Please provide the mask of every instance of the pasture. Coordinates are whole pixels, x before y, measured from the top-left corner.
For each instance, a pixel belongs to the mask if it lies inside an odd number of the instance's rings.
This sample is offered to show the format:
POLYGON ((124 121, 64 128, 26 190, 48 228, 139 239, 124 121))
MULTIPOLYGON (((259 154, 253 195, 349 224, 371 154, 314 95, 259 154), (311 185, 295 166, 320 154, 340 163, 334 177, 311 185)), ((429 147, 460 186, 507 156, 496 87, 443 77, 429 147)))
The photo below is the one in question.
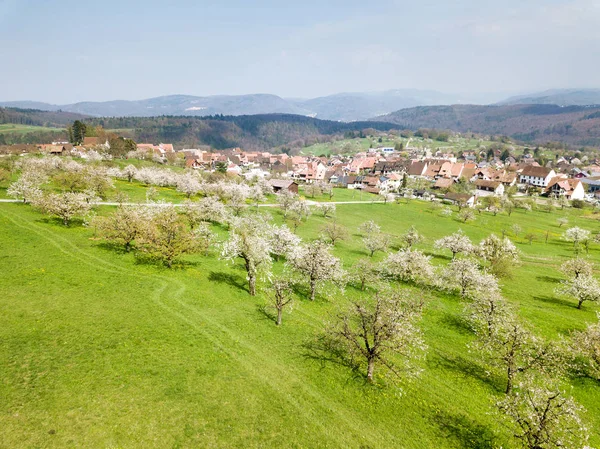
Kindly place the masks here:
MULTIPOLYGON (((477 448, 510 447, 509 431, 500 424, 492 404, 503 397, 503 374, 492 370, 466 346, 474 339, 463 315, 464 302, 454 295, 432 292, 425 294, 426 306, 422 326, 428 348, 421 377, 400 387, 380 379, 373 385, 346 367, 308 357, 304 344, 315 336, 338 309, 347 307, 349 299, 361 293, 350 285, 342 292, 311 302, 298 293, 292 313, 285 313, 283 326, 278 328, 262 309, 265 294, 249 297, 243 267, 220 260, 216 248, 207 255, 184 256, 183 264, 171 270, 136 260, 133 254, 120 252, 97 238, 93 229, 74 224, 67 228, 21 204, 0 204, 0 398, 1 447, 99 447, 108 448, 151 447, 186 447, 477 448)), ((561 263, 573 256, 572 245, 562 240, 557 217, 568 216, 570 223, 598 233, 600 226, 597 214, 573 209, 553 212, 515 210, 512 215, 480 213, 474 222, 461 223, 454 217, 444 217, 427 202, 411 201, 398 204, 346 204, 337 206, 337 221, 349 230, 350 238, 337 244, 334 251, 348 269, 360 257, 366 257, 357 228, 367 220, 375 220, 385 232, 398 236, 413 224, 427 239, 416 247, 433 256, 436 266, 448 263, 451 255, 433 250, 433 241, 461 228, 475 243, 493 232, 501 235, 503 228, 522 252, 522 262, 502 284, 503 294, 537 335, 556 340, 595 321, 599 305, 587 303, 578 311, 575 302, 555 296, 554 290, 562 275, 557 271, 561 263), (509 231, 515 223, 523 229, 518 237, 509 231), (538 236, 530 245, 523 236, 531 232, 538 236)), ((569 379, 565 386, 586 409, 584 418, 592 435, 590 445, 600 445, 600 382, 581 377, 569 379)), ((297 229, 304 241, 317 238, 326 220, 316 213, 297 229)), ((591 245, 589 256, 600 269, 600 245, 591 245)), ((276 223, 284 222, 280 210, 267 208, 260 212, 272 214, 276 223)), ((214 230, 224 239, 227 230, 215 225, 214 230)), ((99 214, 108 213, 112 208, 100 207, 99 214)), ((348 199, 337 191, 334 199, 348 199)), ((380 252, 373 257, 378 261, 385 256, 380 252)))

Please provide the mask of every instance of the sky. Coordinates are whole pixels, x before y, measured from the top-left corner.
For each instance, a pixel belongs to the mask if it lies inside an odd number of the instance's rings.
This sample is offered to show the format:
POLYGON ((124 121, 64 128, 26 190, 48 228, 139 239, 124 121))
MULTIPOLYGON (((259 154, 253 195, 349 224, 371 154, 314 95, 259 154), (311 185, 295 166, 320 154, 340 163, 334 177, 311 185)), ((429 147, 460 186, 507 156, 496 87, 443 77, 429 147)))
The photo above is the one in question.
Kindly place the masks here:
POLYGON ((132 100, 172 94, 200 95, 270 93, 285 97, 308 98, 343 92, 379 91, 404 88, 427 89, 473 97, 482 93, 497 97, 552 88, 600 87, 600 0, 457 0, 449 1, 359 0, 307 0, 292 2, 283 0, 187 1, 98 0, 91 2, 64 0, 0 0, 0 101, 31 100, 65 104, 81 101, 132 100))

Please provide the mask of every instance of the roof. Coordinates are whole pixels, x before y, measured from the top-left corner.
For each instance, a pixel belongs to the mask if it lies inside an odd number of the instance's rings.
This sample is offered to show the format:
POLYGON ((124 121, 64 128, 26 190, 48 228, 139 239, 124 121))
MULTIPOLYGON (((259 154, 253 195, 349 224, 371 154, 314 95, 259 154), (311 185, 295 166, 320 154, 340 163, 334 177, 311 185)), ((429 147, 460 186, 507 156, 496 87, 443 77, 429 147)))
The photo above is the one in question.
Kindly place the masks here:
POLYGON ((537 166, 531 165, 527 165, 523 170, 521 174, 523 176, 538 177, 545 178, 550 174, 552 170, 546 167, 537 166))
POLYGON ((426 162, 418 161, 413 161, 408 170, 408 174, 410 175, 417 176, 421 176, 427 166, 426 162))
POLYGON ((273 187, 282 188, 289 188, 290 185, 295 184, 295 182, 291 180, 274 179, 270 179, 272 180, 269 180, 269 184, 273 187))
POLYGON ((498 181, 486 180, 480 179, 482 180, 477 180, 473 183, 478 187, 491 188, 495 189, 499 187, 502 183, 498 181))
POLYGON ((445 194, 444 198, 447 199, 455 201, 469 201, 472 197, 473 199, 473 195, 464 193, 450 193, 452 192, 445 194))
POLYGON ((99 137, 84 137, 83 144, 84 146, 91 145, 98 145, 100 142, 99 137))
POLYGON ((452 178, 440 178, 435 182, 434 187, 439 188, 450 188, 453 184, 454 182, 452 178))

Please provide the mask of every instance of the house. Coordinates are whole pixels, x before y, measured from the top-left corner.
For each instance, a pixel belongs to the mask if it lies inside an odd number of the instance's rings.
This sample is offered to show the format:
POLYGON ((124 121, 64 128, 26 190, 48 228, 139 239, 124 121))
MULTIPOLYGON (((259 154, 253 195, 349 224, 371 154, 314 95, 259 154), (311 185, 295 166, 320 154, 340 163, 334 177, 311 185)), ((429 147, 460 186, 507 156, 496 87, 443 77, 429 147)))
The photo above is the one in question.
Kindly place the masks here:
POLYGON ((444 200, 449 201, 462 207, 474 207, 477 201, 477 197, 474 195, 463 193, 448 193, 444 196, 444 200))
POLYGON ((427 162, 421 161, 413 161, 409 167, 408 170, 408 174, 409 176, 418 177, 424 176, 425 173, 428 167, 428 166, 427 162))
POLYGON ((545 167, 531 165, 527 165, 522 171, 520 175, 520 183, 540 187, 547 187, 551 179, 557 176, 553 169, 545 167))
POLYGON ((564 196, 571 200, 582 200, 585 196, 585 190, 581 180, 569 178, 555 177, 549 182, 546 192, 549 196, 564 196))
POLYGON ((242 171, 241 167, 235 164, 231 163, 229 163, 227 168, 226 171, 228 174, 241 175, 242 171))
MULTIPOLYGON (((487 180, 481 179, 477 179, 474 183, 477 189, 478 190, 484 192, 490 192, 494 195, 503 196, 505 188, 503 183, 499 181, 487 180)), ((482 192, 481 196, 486 196, 482 192)))
POLYGON ((595 176, 597 177, 589 177, 583 178, 580 180, 582 183, 587 185, 588 191, 589 193, 593 193, 600 192, 600 176, 595 176))
POLYGON ((298 184, 292 180, 272 179, 268 182, 273 189, 275 193, 279 192, 283 190, 287 190, 293 193, 298 194, 298 184))

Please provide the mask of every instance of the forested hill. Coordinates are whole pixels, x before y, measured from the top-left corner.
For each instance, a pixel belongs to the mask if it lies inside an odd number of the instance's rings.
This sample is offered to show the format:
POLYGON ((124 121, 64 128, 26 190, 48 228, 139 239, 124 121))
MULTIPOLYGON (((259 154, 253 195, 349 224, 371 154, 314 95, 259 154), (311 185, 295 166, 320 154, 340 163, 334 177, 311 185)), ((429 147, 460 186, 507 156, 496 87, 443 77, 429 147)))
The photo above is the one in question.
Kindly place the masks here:
MULTIPOLYGON (((247 149, 263 150, 281 146, 300 147, 320 141, 327 140, 330 136, 360 131, 370 128, 381 130, 399 129, 395 124, 376 122, 357 122, 347 123, 323 120, 298 115, 274 114, 232 116, 186 117, 177 116, 145 117, 96 118, 60 111, 51 112, 10 108, 0 108, 0 124, 39 126, 51 128, 65 128, 76 120, 81 120, 91 127, 99 126, 123 136, 132 138, 138 142, 163 142, 189 148, 200 145, 209 145, 216 149, 239 147, 247 149)), ((0 141, 8 143, 46 143, 57 136, 41 130, 24 134, 3 135, 0 129, 0 141)))
POLYGON ((43 111, 34 109, 0 108, 0 124, 12 124, 60 128, 71 124, 74 120, 84 120, 87 116, 75 113, 60 111, 43 111))
POLYGON ((356 122, 348 123, 320 120, 304 116, 283 114, 265 114, 259 115, 195 117, 149 117, 95 118, 86 120, 87 124, 101 126, 106 129, 123 130, 138 142, 171 142, 181 146, 190 147, 197 145, 209 145, 217 149, 229 148, 238 146, 247 149, 266 149, 282 146, 300 146, 318 141, 321 137, 373 128, 379 130, 398 129, 396 124, 376 122, 356 122))
POLYGON ((506 135, 519 140, 542 143, 550 141, 559 141, 578 146, 600 146, 600 106, 570 106, 564 107, 553 105, 496 105, 490 106, 468 105, 453 105, 451 106, 428 106, 404 109, 376 118, 375 120, 395 123, 402 127, 411 129, 422 128, 446 129, 461 132, 474 132, 495 135, 506 135))

